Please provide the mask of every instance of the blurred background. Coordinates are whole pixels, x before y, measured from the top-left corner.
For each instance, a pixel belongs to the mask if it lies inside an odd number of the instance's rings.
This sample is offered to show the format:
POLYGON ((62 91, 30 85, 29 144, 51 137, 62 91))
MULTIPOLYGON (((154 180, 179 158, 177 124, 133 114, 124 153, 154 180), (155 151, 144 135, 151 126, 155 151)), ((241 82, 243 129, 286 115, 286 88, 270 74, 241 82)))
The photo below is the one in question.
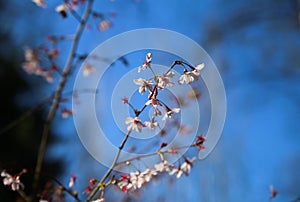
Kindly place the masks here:
MULTIPOLYGON (((100 43, 119 33, 139 28, 160 28, 169 29, 185 35, 199 43, 213 59, 221 74, 225 86, 227 98, 227 116, 222 136, 214 151, 204 160, 196 163, 189 176, 177 180, 167 177, 151 183, 134 195, 125 195, 111 188, 106 194, 107 201, 225 201, 268 201, 270 196, 269 185, 273 184, 279 195, 273 201, 292 201, 300 197, 300 118, 300 23, 299 18, 300 2, 295 0, 269 0, 261 1, 215 0, 161 1, 140 0, 114 1, 103 0, 95 2, 93 10, 107 15, 112 24, 106 31, 97 30, 98 20, 92 19, 82 38, 79 49, 80 54, 88 54, 100 43)), ((34 169, 42 128, 50 103, 45 105, 31 115, 22 119, 22 114, 49 96, 54 91, 60 75, 54 75, 54 84, 49 84, 42 78, 26 74, 22 69, 25 47, 35 47, 45 42, 48 35, 69 35, 74 34, 77 22, 71 15, 64 19, 54 10, 62 1, 46 1, 48 5, 46 9, 38 7, 29 0, 23 1, 12 0, 8 1, 0 0, 0 18, 1 22, 0 33, 0 87, 2 96, 0 107, 0 168, 15 174, 24 168, 30 170, 34 169), (21 117, 19 124, 10 124, 21 117)), ((80 195, 91 177, 99 177, 106 169, 93 159, 81 144, 75 130, 72 118, 64 119, 58 114, 52 125, 51 138, 46 153, 44 172, 54 176, 67 185, 72 174, 77 176, 76 186, 80 195)), ((0 184, 0 201, 16 201, 17 194, 0 184)), ((57 59, 57 64, 64 65, 70 45, 70 41, 64 41, 59 44, 61 53, 57 59)), ((72 90, 75 77, 70 77, 65 92, 72 90)), ((31 178, 24 175, 24 182, 30 183, 31 178)), ((70 103, 62 103, 63 107, 71 107, 70 103)), ((130 65, 122 68, 133 69, 130 65)))

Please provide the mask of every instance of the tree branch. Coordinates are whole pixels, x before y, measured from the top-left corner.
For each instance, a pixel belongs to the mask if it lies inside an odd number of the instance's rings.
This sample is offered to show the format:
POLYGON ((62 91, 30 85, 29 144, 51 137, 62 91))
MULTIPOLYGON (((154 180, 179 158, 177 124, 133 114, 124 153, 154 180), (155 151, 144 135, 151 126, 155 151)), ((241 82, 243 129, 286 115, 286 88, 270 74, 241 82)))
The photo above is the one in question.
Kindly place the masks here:
POLYGON ((58 108, 61 97, 61 95, 66 83, 68 75, 69 75, 74 58, 75 58, 77 49, 79 42, 81 36, 87 21, 88 17, 90 16, 93 0, 89 0, 88 2, 82 18, 79 25, 78 25, 76 33, 74 37, 74 41, 73 41, 69 56, 63 71, 63 73, 56 91, 55 93, 53 102, 44 125, 39 151, 36 165, 34 178, 33 185, 33 193, 36 193, 38 188, 39 180, 42 167, 43 160, 49 134, 51 123, 55 115, 58 108))

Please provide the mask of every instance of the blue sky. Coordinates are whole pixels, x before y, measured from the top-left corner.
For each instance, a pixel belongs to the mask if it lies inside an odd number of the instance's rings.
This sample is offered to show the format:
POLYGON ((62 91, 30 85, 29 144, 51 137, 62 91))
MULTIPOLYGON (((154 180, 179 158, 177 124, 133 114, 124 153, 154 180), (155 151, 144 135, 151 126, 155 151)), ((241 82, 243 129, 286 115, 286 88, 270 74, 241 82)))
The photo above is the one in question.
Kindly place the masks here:
MULTIPOLYGON (((105 40, 117 34, 139 28, 161 28, 173 30, 183 34, 198 42, 210 55, 219 69, 225 85, 227 100, 227 116, 223 134, 214 152, 206 159, 196 164, 189 177, 177 180, 170 186, 166 178, 159 182, 155 182, 143 190, 144 194, 141 201, 151 201, 153 194, 164 201, 267 201, 269 196, 269 185, 274 184, 275 188, 279 190, 279 196, 273 201, 288 201, 300 196, 300 175, 298 171, 300 167, 299 128, 298 124, 300 95, 299 87, 300 47, 299 23, 297 19, 297 4, 293 2, 256 1, 252 4, 247 1, 239 1, 235 0, 227 1, 219 0, 157 1, 144 0, 136 1, 102 1, 95 3, 94 9, 104 13, 115 11, 118 15, 113 19, 113 26, 105 32, 99 32, 92 30, 85 32, 81 41, 80 49, 81 53, 89 53, 98 45, 105 40)), ((50 149, 49 153, 55 156, 64 156, 70 166, 66 169, 66 174, 84 171, 79 174, 79 182, 84 184, 87 177, 95 176, 99 169, 104 169, 90 157, 81 144, 76 134, 72 120, 63 120, 58 117, 54 125, 59 125, 54 129, 63 136, 64 141, 55 148, 50 149), (82 168, 82 162, 90 164, 89 168, 82 168), (77 155, 75 159, 69 151, 77 155)), ((71 19, 62 20, 53 10, 56 4, 51 2, 46 10, 36 7, 28 1, 26 11, 36 9, 41 18, 34 18, 35 23, 42 24, 44 19, 51 18, 50 32, 56 34, 74 34, 75 20, 71 19)), ((19 21, 25 35, 31 18, 29 17, 19 21)), ((54 88, 48 84, 36 97, 41 98, 54 88)), ((40 38, 44 38, 48 29, 35 32, 40 38)), ((67 89, 72 89, 74 78, 70 78, 67 89)), ((62 54, 60 58, 62 65, 65 59, 62 54)), ((67 183, 68 176, 61 178, 67 183)), ((15 33, 19 36, 20 30, 16 29, 15 33)), ((124 73, 116 71, 116 75, 124 73)), ((67 42, 63 47, 68 48, 67 42)))

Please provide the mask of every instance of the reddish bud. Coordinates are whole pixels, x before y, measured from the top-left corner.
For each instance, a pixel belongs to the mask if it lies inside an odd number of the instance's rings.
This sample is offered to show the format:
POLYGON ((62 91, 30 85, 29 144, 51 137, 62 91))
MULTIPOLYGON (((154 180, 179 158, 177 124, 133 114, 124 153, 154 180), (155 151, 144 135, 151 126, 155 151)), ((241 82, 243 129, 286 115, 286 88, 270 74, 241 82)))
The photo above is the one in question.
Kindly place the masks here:
POLYGON ((271 193, 270 198, 275 198, 276 197, 278 193, 277 190, 274 189, 273 185, 270 185, 270 195, 271 193))
POLYGON ((50 68, 52 72, 53 71, 57 71, 58 69, 56 65, 52 64, 50 68))
POLYGON ((127 187, 122 187, 122 192, 127 193, 128 189, 127 187))
POLYGON ((124 104, 127 104, 128 102, 128 98, 127 97, 123 97, 122 100, 124 104))
POLYGON ((167 146, 168 144, 166 142, 162 142, 164 143, 161 143, 160 148, 161 149, 167 146))
POLYGON ((88 194, 92 191, 92 187, 89 186, 85 188, 84 193, 84 194, 88 194))

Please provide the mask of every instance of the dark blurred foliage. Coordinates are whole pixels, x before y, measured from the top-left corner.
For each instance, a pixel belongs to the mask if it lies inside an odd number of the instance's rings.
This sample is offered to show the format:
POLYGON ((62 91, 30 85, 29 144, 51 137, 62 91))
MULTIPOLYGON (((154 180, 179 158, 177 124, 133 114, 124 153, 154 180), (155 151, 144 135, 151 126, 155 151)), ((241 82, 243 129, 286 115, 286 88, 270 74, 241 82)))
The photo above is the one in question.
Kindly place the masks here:
MULTIPOLYGON (((35 168, 38 150, 44 121, 44 117, 46 113, 41 110, 37 111, 25 119, 19 122, 14 122, 29 109, 19 105, 23 95, 28 92, 34 92, 33 87, 22 76, 23 72, 21 66, 23 60, 22 49, 19 44, 16 43, 12 35, 13 23, 18 20, 18 16, 10 16, 0 15, 0 21, 3 22, 10 19, 11 25, 5 29, 0 29, 0 90, 1 94, 0 115, 0 131, 2 131, 0 135, 0 170, 4 169, 9 173, 13 175, 19 173, 24 167, 29 172, 22 175, 21 180, 25 185, 25 192, 30 193, 31 189, 33 174, 35 168), (10 123, 14 123, 12 128, 6 128, 10 123)), ((61 162, 58 160, 47 160, 43 166, 43 172, 45 175, 54 176, 59 174, 61 170, 61 162)), ((0 184, 0 201, 22 201, 17 193, 12 191, 10 186, 4 186, 2 182, 0 184)), ((0 13, 4 10, 8 11, 10 4, 6 1, 0 1, 0 13)), ((33 38, 29 38, 21 44, 24 46, 28 43, 32 43, 33 38)), ((44 178, 43 177, 40 188, 44 188, 42 184, 50 179, 44 178)), ((54 142, 53 133, 50 137, 49 145, 54 142)), ((33 103, 38 101, 31 100, 33 103)), ((32 25, 34 27, 34 21, 32 25)))

